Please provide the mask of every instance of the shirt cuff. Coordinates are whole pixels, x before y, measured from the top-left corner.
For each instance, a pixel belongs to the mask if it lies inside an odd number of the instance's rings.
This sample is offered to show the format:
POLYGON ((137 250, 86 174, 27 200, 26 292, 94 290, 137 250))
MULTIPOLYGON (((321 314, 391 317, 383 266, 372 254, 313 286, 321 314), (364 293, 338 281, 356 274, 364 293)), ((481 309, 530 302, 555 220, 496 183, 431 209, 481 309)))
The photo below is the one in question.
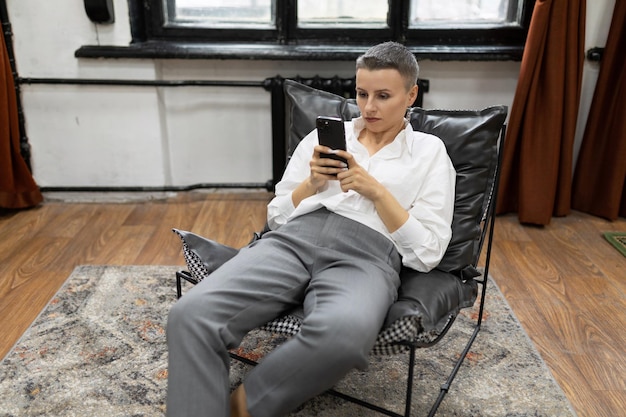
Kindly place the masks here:
POLYGON ((268 224, 271 229, 275 229, 286 222, 290 215, 294 212, 296 208, 293 203, 292 192, 289 193, 273 199, 268 205, 268 224))
POLYGON ((409 215, 407 221, 399 228, 391 234, 392 239, 394 240, 399 247, 406 248, 410 248, 422 239, 422 235, 420 231, 423 227, 419 221, 413 216, 409 215))

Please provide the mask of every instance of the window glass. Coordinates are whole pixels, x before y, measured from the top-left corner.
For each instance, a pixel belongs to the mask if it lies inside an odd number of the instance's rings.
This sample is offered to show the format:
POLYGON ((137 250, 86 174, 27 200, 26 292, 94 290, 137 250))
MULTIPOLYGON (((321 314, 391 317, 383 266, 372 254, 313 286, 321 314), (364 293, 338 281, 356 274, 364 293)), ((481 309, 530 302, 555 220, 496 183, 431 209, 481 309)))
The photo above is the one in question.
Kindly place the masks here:
POLYGON ((388 2, 379 0, 298 0, 298 26, 303 28, 324 27, 353 27, 376 28, 387 27, 388 2))
POLYGON ((411 0, 410 5, 410 10, 409 27, 414 28, 432 25, 457 27, 464 24, 474 25, 489 24, 502 24, 508 22, 508 17, 511 15, 509 11, 509 0, 411 0))
POLYGON ((217 28, 268 28, 274 26, 274 0, 230 0, 226 1, 220 0, 164 0, 164 10, 167 10, 167 20, 170 24, 217 28))

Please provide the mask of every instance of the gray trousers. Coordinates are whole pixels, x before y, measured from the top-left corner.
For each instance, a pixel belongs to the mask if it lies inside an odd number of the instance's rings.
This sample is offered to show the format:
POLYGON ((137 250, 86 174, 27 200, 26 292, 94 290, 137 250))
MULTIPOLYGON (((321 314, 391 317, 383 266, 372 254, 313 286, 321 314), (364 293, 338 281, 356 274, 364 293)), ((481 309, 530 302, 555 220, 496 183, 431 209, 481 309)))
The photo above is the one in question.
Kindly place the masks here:
POLYGON ((367 368, 369 355, 390 305, 396 300, 399 283, 400 258, 392 242, 378 232, 346 218, 322 209, 293 220, 253 243, 185 294, 172 308, 168 318, 167 335, 169 362, 167 413, 168 417, 188 417, 192 416, 229 417, 229 349, 237 347, 247 333, 297 305, 303 304, 305 316, 300 333, 270 352, 244 379, 248 409, 252 417, 278 417, 286 414, 307 400, 332 387, 353 368, 367 368))

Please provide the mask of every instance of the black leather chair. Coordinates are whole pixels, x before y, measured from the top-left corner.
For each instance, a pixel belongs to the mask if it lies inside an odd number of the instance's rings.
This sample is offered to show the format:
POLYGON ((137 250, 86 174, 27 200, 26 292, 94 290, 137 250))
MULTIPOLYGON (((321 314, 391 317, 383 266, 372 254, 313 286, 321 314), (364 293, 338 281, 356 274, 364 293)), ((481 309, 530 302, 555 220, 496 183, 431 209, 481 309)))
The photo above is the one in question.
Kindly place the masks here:
MULTIPOLYGON (((434 415, 450 386, 480 329, 486 290, 494 222, 494 203, 496 199, 500 142, 503 137, 507 110, 506 106, 495 106, 480 110, 428 110, 420 108, 410 108, 407 114, 414 129, 434 134, 443 140, 457 172, 455 205, 452 240, 439 266, 427 274, 406 268, 402 270, 398 300, 391 307, 372 352, 373 355, 409 354, 405 411, 404 416, 410 416, 411 399, 416 349, 434 345, 445 336, 461 309, 473 306, 481 289, 480 306, 473 333, 447 379, 441 386, 439 395, 429 414, 434 415), (478 264, 485 242, 486 250, 485 263, 479 272, 478 264)), ((284 80, 284 124, 289 156, 301 139, 315 127, 315 120, 318 115, 337 116, 347 120, 359 115, 359 110, 354 100, 309 87, 290 80, 284 80)), ((182 294, 182 280, 197 284, 228 259, 236 254, 236 250, 190 232, 173 229, 182 239, 187 269, 176 273, 178 297, 182 294)), ((299 331, 303 311, 299 308, 266 324, 263 329, 292 336, 299 331)), ((402 415, 369 402, 330 389, 330 393, 390 416, 402 415)), ((233 358, 254 364, 250 360, 231 353, 233 358)))

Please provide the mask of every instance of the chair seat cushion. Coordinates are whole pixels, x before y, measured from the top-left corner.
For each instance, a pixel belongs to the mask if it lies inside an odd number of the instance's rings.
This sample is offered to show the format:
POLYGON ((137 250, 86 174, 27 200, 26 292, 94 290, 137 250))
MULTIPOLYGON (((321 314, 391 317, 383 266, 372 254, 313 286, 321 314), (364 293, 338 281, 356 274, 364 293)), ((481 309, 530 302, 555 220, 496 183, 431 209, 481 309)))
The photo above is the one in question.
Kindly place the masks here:
MULTIPOLYGON (((419 346, 428 346, 438 339, 445 330, 449 321, 454 320, 460 309, 473 305, 477 295, 477 284, 472 278, 462 282, 455 274, 435 269, 427 273, 423 273, 404 267, 400 274, 401 284, 397 300, 391 307, 372 351, 373 354, 391 354, 406 351, 409 343, 419 346)), ((238 250, 190 232, 172 229, 181 238, 183 246, 183 253, 189 272, 195 280, 200 281, 205 278, 222 264, 237 254, 238 250)), ((303 318, 303 309, 299 307, 265 324, 262 328, 269 331, 291 336, 295 335, 300 329, 303 318)))

